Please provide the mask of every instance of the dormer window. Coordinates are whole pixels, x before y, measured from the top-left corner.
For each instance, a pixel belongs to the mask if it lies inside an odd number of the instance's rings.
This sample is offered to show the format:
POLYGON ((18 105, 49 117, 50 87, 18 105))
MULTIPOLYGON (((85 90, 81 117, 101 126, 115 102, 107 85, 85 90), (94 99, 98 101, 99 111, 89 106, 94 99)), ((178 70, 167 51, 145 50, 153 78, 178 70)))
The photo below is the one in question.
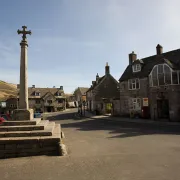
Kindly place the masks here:
POLYGON ((141 71, 141 65, 140 64, 136 64, 132 66, 133 70, 133 72, 137 72, 141 71))
POLYGON ((35 92, 35 96, 40 96, 40 92, 35 92))
POLYGON ((61 96, 61 94, 62 93, 58 92, 57 91, 56 96, 61 96))

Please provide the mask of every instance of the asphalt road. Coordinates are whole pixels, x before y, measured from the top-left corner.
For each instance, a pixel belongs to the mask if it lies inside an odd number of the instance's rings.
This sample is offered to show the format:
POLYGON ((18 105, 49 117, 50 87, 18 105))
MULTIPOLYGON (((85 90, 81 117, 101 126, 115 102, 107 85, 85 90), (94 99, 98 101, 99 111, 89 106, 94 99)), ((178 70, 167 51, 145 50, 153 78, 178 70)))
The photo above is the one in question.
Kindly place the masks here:
POLYGON ((74 116, 76 111, 78 110, 74 109, 73 110, 60 113, 45 114, 46 118, 61 124, 62 127, 65 134, 65 143, 68 147, 69 155, 65 157, 49 157, 43 156, 14 159, 0 160, 0 172, 2 180, 8 179, 19 180, 55 180, 59 179, 68 180, 110 180, 108 179, 118 180, 176 180, 180 179, 180 143, 179 144, 180 134, 179 127, 170 126, 162 126, 142 123, 142 124, 123 122, 116 121, 109 119, 78 119, 74 116))

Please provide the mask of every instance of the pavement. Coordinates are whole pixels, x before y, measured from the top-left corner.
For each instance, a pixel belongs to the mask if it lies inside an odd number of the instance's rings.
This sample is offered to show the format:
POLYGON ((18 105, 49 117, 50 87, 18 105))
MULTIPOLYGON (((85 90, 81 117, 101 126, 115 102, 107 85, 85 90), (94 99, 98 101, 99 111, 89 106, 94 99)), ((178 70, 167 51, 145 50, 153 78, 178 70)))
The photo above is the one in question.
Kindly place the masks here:
POLYGON ((153 124, 165 125, 176 126, 180 126, 180 122, 176 122, 162 121, 155 121, 151 119, 144 119, 136 118, 120 117, 114 117, 110 115, 112 114, 100 115, 95 115, 92 113, 88 111, 86 111, 85 116, 86 118, 99 119, 110 119, 115 121, 128 122, 134 123, 138 123, 142 124, 140 123, 153 124))
POLYGON ((176 180, 180 179, 180 145, 179 141, 180 137, 180 131, 178 126, 170 126, 165 123, 162 127, 158 124, 138 123, 127 122, 119 120, 116 121, 108 117, 108 119, 104 117, 95 118, 91 117, 78 119, 75 115, 77 112, 76 108, 66 112, 62 112, 58 114, 53 114, 53 113, 46 115, 46 118, 61 124, 66 137, 64 141, 68 148, 68 156, 64 157, 56 157, 44 156, 8 159, 4 160, 0 160, 0 172, 2 180, 55 180, 59 179, 68 180, 131 180, 176 180))

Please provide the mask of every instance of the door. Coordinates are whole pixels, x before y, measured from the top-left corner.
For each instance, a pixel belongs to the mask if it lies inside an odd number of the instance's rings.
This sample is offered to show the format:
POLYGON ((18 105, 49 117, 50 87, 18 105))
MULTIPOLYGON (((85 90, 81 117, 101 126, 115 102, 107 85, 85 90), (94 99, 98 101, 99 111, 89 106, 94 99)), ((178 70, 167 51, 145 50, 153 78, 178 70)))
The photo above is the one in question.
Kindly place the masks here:
POLYGON ((163 119, 169 118, 169 101, 166 99, 159 99, 161 100, 157 100, 157 108, 158 118, 163 119))
POLYGON ((111 112, 112 107, 112 103, 106 103, 106 113, 110 114, 111 112))

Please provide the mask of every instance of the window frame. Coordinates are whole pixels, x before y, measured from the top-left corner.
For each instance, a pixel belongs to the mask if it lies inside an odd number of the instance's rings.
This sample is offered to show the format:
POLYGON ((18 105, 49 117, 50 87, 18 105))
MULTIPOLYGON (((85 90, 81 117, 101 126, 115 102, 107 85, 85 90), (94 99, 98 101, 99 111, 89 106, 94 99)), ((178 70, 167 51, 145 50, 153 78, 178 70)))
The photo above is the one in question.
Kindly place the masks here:
POLYGON ((133 79, 129 79, 128 82, 128 89, 131 90, 136 90, 140 89, 140 79, 139 78, 135 78, 133 79), (139 86, 139 88, 136 87, 138 82, 139 86), (131 87, 130 89, 130 85, 131 83, 131 87), (134 84, 134 89, 133 87, 134 84), (134 81, 134 82, 133 83, 133 81, 134 81))
POLYGON ((136 111, 140 111, 142 107, 142 101, 140 97, 136 97, 138 98, 132 98, 130 99, 131 103, 131 109, 136 111), (137 105, 138 103, 138 107, 137 109, 137 105))
POLYGON ((158 64, 154 66, 150 74, 149 75, 149 83, 150 87, 156 87, 170 85, 180 85, 180 70, 173 70, 168 64, 164 63, 162 64, 158 64), (164 84, 162 85, 159 84, 159 79, 158 74, 159 76, 159 70, 158 66, 161 66, 159 65, 163 65, 163 73, 164 79, 163 77, 164 81, 164 84), (166 74, 168 73, 165 73, 165 66, 166 66, 170 69, 171 83, 168 84, 166 81, 167 77, 166 79, 166 74), (153 81, 153 75, 152 75, 155 68, 157 68, 156 76, 157 78, 157 86, 154 86, 153 81), (175 71, 177 74, 177 78, 178 84, 174 84, 173 81, 173 75, 172 75, 175 71), (153 83, 150 83, 151 82, 153 83))
POLYGON ((35 102, 37 104, 41 104, 41 100, 40 99, 36 99, 35 102))
POLYGON ((141 64, 137 63, 139 64, 135 64, 132 66, 133 72, 137 72, 141 71, 141 64))

